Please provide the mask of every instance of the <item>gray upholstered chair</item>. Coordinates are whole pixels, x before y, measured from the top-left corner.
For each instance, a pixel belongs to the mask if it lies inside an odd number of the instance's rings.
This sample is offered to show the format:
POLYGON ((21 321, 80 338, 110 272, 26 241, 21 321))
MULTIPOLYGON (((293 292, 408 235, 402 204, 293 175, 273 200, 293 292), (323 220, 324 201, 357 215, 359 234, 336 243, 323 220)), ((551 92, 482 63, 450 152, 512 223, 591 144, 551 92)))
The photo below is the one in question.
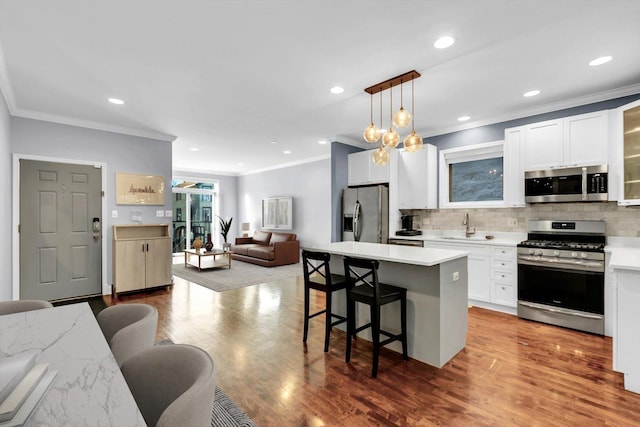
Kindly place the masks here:
POLYGON ((147 304, 118 304, 120 305, 111 306, 101 311, 97 316, 97 320, 104 335, 119 366, 121 366, 123 362, 134 354, 144 349, 154 346, 156 332, 158 319, 158 313, 155 307, 147 304))
POLYGON ((28 311, 43 309, 48 308, 52 308, 53 306, 50 302, 41 300, 16 300, 14 301, 0 301, 0 315, 4 315, 28 311))
POLYGON ((198 347, 179 344, 172 344, 159 346, 141 351, 124 362, 121 369, 137 404, 148 426, 166 427, 185 426, 193 427, 210 426, 215 392, 216 371, 214 362, 208 353, 198 347))

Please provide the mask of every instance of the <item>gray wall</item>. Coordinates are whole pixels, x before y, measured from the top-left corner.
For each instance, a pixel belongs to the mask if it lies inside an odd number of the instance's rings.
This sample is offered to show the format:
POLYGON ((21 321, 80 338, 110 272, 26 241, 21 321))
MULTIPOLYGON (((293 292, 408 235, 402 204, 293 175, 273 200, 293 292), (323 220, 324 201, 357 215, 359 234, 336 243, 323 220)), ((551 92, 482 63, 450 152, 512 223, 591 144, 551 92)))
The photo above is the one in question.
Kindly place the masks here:
MULTIPOLYGON (((172 146, 168 142, 66 125, 16 117, 11 117, 11 150, 14 154, 45 157, 66 160, 77 160, 89 163, 98 162, 106 164, 106 206, 107 214, 103 221, 103 239, 107 239, 107 248, 108 262, 106 266, 108 278, 108 285, 112 284, 111 274, 112 270, 111 254, 112 224, 131 224, 131 210, 142 211, 144 223, 171 223, 171 218, 156 218, 156 210, 167 210, 172 209, 170 193, 172 173, 172 146), (161 175, 165 177, 165 206, 115 205, 115 176, 116 172, 120 172, 161 175), (118 211, 118 218, 114 219, 110 216, 113 209, 118 211)), ((6 281, 0 287, 11 287, 11 281, 6 281)), ((6 197, 11 198, 9 190, 6 197)))
POLYGON ((238 180, 238 176, 232 176, 209 174, 198 172, 183 171, 179 170, 173 170, 173 176, 197 178, 201 178, 209 180, 217 180, 219 183, 219 199, 220 217, 227 218, 233 217, 232 226, 228 236, 230 242, 233 242, 236 236, 240 235, 240 222, 237 218, 238 206, 237 192, 238 180))
POLYGON ((297 234, 302 246, 318 243, 328 243, 331 232, 331 159, 326 159, 280 169, 253 174, 245 175, 238 177, 238 208, 237 215, 239 222, 250 222, 253 230, 261 229, 261 200, 268 197, 293 196, 293 232, 297 234))
POLYGON ((0 184, 0 194, 4 195, 0 200, 0 233, 5 236, 4 243, 1 247, 0 252, 0 300, 8 300, 12 298, 12 260, 11 253, 12 249, 11 240, 12 235, 11 230, 12 201, 11 197, 12 175, 12 159, 10 145, 10 117, 9 112, 4 100, 4 97, 0 91, 0 170, 4 170, 0 184))
POLYGON ((341 228, 342 220, 342 189, 348 186, 348 154, 355 152, 362 151, 362 149, 349 145, 337 142, 333 142, 331 146, 331 188, 333 189, 331 197, 331 219, 332 223, 331 230, 331 242, 342 241, 342 236, 341 228))

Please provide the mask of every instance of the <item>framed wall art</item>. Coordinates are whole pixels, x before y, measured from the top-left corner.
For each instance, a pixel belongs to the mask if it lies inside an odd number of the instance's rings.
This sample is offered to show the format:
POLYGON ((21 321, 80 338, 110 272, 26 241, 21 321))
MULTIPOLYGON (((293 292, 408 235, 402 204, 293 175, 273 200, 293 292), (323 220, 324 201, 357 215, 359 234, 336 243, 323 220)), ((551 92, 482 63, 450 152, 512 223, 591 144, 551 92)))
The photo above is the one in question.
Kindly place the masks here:
POLYGON ((262 200, 262 228, 269 229, 275 229, 292 230, 292 197, 275 197, 273 198, 267 198, 262 200))
POLYGON ((116 204, 123 205, 165 205, 164 182, 164 177, 156 175, 121 173, 116 173, 116 204))

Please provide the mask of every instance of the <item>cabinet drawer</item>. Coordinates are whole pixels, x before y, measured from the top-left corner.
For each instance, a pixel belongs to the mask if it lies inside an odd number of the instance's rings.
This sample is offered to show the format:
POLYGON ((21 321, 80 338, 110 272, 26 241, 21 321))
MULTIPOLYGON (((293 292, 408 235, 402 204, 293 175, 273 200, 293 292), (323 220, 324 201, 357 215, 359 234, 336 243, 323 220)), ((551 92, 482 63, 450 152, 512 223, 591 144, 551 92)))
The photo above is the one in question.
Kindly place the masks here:
POLYGON ((507 260, 516 258, 516 248, 494 248, 493 253, 493 257, 496 259, 507 259, 507 260))
POLYGON ((514 282, 515 275, 513 272, 499 271, 494 271, 496 270, 492 271, 492 277, 494 281, 507 284, 513 284, 514 282))
POLYGON ((516 298, 514 289, 514 286, 506 284, 500 283, 493 283, 493 289, 492 302, 503 305, 514 307, 516 306, 516 298))
POLYGON ((515 272, 516 270, 516 262, 512 260, 496 259, 494 259, 492 265, 494 270, 506 272, 515 272))

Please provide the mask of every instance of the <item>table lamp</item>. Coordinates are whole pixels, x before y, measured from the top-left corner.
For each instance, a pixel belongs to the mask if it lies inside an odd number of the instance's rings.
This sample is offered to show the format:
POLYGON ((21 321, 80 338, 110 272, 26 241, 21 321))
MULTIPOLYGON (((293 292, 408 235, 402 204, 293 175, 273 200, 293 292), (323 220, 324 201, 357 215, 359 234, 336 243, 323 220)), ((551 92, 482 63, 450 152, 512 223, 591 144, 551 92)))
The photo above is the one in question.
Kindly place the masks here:
POLYGON ((250 227, 250 223, 248 222, 242 222, 241 225, 242 236, 244 237, 248 237, 249 235, 250 227))

